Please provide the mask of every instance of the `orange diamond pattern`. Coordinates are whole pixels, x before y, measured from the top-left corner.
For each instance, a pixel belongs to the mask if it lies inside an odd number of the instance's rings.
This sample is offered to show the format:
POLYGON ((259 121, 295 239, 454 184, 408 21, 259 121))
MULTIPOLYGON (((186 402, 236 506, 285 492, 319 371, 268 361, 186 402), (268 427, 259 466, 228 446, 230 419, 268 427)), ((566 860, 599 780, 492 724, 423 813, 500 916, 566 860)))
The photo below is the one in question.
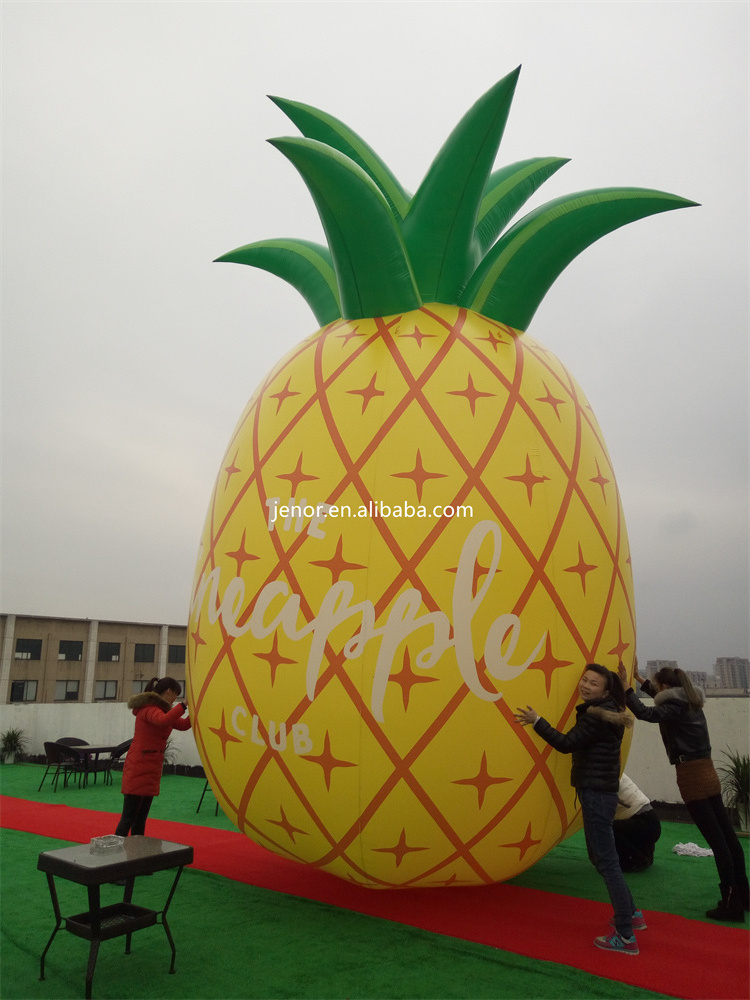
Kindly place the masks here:
POLYGON ((188 673, 195 737, 218 801, 243 832, 271 850, 373 887, 480 884, 513 877, 575 829, 579 819, 568 779, 569 761, 513 722, 514 706, 530 703, 562 730, 570 725, 582 666, 595 659, 611 666, 634 643, 635 623, 627 536, 615 477, 599 427, 578 385, 556 358, 527 335, 457 307, 430 305, 403 316, 334 323, 301 343, 275 367, 250 400, 226 451, 208 511, 194 584, 188 673), (390 658, 379 720, 374 706, 379 640, 368 635, 363 613, 348 613, 324 634, 317 674, 307 668, 318 634, 294 635, 321 614, 321 603, 334 586, 351 595, 350 605, 372 607, 372 628, 382 628, 398 598, 411 587, 421 594, 420 615, 444 616, 451 641, 470 628, 477 682, 487 699, 469 689, 452 645, 427 669, 420 659, 434 634, 429 623, 406 634, 390 658), (471 622, 453 620, 458 560, 471 528, 484 520, 500 526, 503 551, 494 577, 490 542, 481 543, 470 582, 471 622), (498 680, 483 655, 491 624, 502 615, 515 616, 520 626, 498 638, 511 665, 535 658, 519 676, 498 680), (377 510, 408 505, 425 507, 424 517, 379 516, 377 510), (436 516, 434 506, 472 506, 471 518, 436 516), (335 517, 320 506, 369 510, 367 517, 335 517), (284 513, 296 501, 304 513, 284 513))

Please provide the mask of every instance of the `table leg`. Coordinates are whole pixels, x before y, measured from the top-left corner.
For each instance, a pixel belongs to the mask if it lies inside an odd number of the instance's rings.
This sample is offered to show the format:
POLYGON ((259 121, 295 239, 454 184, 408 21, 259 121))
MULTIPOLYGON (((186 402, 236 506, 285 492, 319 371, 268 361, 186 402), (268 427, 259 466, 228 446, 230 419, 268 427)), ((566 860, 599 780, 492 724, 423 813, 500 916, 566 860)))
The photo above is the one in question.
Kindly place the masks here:
POLYGON ((40 974, 39 979, 44 981, 45 977, 44 968, 46 955, 62 923, 62 919, 53 876, 48 873, 47 878, 54 912, 56 920, 56 925, 42 953, 40 960, 40 974))
POLYGON ((172 953, 170 968, 169 970, 170 974, 175 974, 176 950, 175 943, 174 943, 166 917, 162 913, 162 922, 172 953))
MULTIPOLYGON (((123 902, 127 903, 131 903, 134 888, 135 876, 131 876, 126 879, 123 902)), ((128 933, 126 936, 126 941, 125 954, 130 954, 131 952, 132 933, 128 933)))
POLYGON ((85 994, 86 1000, 91 1000, 92 994, 92 986, 94 973, 100 944, 100 940, 98 938, 91 941, 89 956, 86 975, 86 987, 85 994))
POLYGON ((166 915, 176 890, 183 869, 181 866, 177 871, 164 908, 161 913, 161 921, 171 948, 172 956, 169 974, 175 974, 176 949, 168 923, 166 915))
POLYGON ((166 914, 174 895, 184 867, 180 867, 177 871, 170 891, 164 908, 162 912, 166 914))
POLYGON ((101 934, 101 915, 100 892, 100 886, 96 884, 88 887, 88 898, 89 910, 91 918, 91 933, 94 938, 99 938, 101 934))
POLYGON ((100 885, 88 886, 88 893, 89 911, 91 919, 91 931, 92 937, 86 975, 86 1000, 91 1000, 93 979, 101 937, 101 918, 100 885))

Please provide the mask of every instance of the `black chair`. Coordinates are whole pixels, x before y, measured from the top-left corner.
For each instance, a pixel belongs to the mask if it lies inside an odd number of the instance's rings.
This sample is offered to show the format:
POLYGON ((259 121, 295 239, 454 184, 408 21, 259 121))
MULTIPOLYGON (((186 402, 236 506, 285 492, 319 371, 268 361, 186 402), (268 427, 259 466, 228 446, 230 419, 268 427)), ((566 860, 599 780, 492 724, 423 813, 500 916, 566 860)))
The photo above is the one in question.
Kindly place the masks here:
POLYGON ((132 742, 132 738, 114 748, 108 757, 93 759, 87 754, 85 745, 80 747, 80 751, 84 764, 84 784, 88 784, 88 779, 92 774, 96 785, 98 774, 103 774, 105 784, 113 784, 111 772, 116 761, 127 752, 132 742))
POLYGON ((111 755, 111 759, 115 762, 119 761, 121 757, 126 755, 133 741, 133 737, 116 746, 111 755))
MULTIPOLYGON (((204 797, 206 793, 210 787, 208 779, 206 779, 205 784, 195 813, 199 813, 204 797)), ((218 815, 219 804, 217 799, 215 810, 215 816, 219 816, 218 815)))
POLYGON ((65 788, 71 775, 78 775, 79 788, 84 771, 83 761, 79 753, 74 749, 56 742, 45 742, 44 746, 47 763, 46 769, 39 786, 38 791, 40 791, 48 773, 54 768, 53 785, 56 792, 60 774, 63 774, 65 788))
POLYGON ((56 741, 59 744, 70 747, 84 746, 89 745, 87 741, 77 738, 69 737, 61 738, 56 741))
POLYGON ((117 746, 111 753, 109 758, 101 763, 108 766, 101 768, 105 773, 105 782, 113 784, 112 771, 115 765, 119 762, 122 757, 126 755, 133 741, 132 737, 117 746))
POLYGON ((93 759, 85 754, 85 747, 81 747, 81 751, 83 767, 83 781, 84 787, 87 786, 89 777, 93 775, 94 780, 94 784, 96 784, 98 773, 104 774, 104 782, 107 783, 108 773, 111 767, 110 757, 102 759, 93 759))

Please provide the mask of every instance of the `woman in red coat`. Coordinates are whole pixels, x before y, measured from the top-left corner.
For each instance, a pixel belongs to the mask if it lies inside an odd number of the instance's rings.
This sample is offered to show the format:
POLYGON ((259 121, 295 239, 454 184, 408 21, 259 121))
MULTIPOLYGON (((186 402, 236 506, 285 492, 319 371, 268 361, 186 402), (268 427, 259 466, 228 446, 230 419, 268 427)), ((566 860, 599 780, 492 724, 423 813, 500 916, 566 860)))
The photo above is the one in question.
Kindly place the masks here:
POLYGON ((128 705, 136 719, 134 738, 127 754, 123 770, 122 785, 124 804, 122 816, 116 830, 118 836, 144 835, 146 820, 154 797, 159 794, 162 769, 166 744, 173 729, 184 731, 191 727, 190 719, 182 717, 187 708, 184 702, 173 703, 181 696, 181 684, 172 677, 158 678, 154 677, 144 691, 130 698, 128 705))

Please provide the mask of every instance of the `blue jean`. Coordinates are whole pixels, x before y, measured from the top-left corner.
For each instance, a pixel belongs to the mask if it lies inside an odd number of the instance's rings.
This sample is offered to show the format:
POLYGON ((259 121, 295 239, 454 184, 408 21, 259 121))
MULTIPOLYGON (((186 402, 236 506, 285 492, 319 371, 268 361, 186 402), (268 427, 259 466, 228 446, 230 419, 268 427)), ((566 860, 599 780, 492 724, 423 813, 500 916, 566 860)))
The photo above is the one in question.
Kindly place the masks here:
POLYGON ((581 787, 577 792, 581 803, 584 829, 587 849, 590 860, 604 880, 613 906, 616 929, 621 936, 628 938, 632 935, 632 917, 636 907, 620 866, 613 830, 613 822, 618 800, 617 793, 608 793, 581 787))

